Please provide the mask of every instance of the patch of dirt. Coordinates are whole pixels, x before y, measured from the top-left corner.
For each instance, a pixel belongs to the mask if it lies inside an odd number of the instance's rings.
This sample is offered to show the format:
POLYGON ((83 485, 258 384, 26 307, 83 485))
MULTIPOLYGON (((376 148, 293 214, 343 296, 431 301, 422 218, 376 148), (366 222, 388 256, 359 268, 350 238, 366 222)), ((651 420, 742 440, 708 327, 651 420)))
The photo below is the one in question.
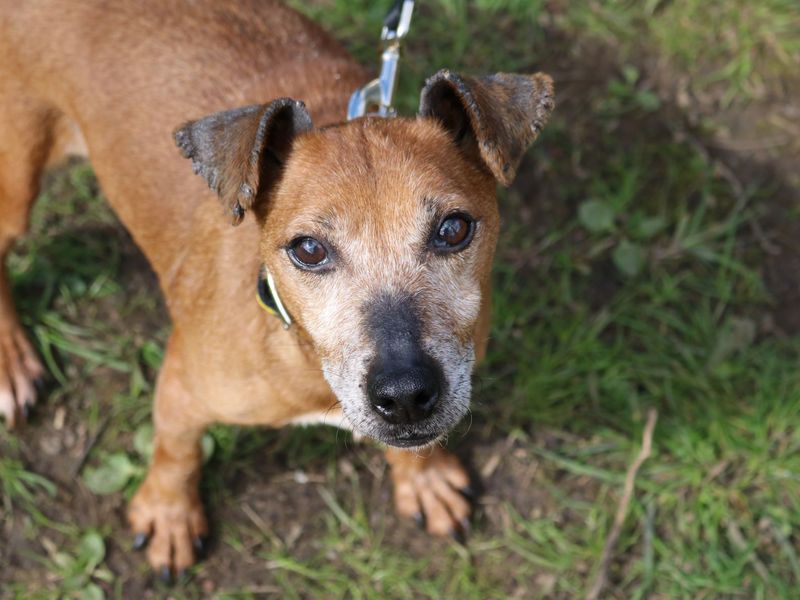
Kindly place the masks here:
POLYGON ((768 238, 763 270, 764 280, 773 300, 772 316, 775 324, 781 332, 790 335, 800 333, 800 214, 796 211, 800 205, 800 193, 795 189, 776 199, 776 206, 762 219, 761 229, 768 238))
MULTIPOLYGON (((387 551, 417 557, 433 557, 444 553, 451 542, 432 538, 413 524, 394 515, 389 476, 380 450, 366 445, 340 449, 335 460, 317 460, 298 469, 287 469, 285 457, 262 449, 249 460, 244 472, 229 473, 224 476, 231 488, 224 492, 225 501, 208 504, 212 535, 207 557, 186 590, 210 594, 217 591, 243 589, 276 593, 274 569, 263 555, 271 550, 272 540, 278 540, 287 554, 301 560, 325 554, 332 565, 341 564, 345 573, 348 568, 334 548, 326 547, 327 521, 332 515, 321 494, 327 489, 348 512, 354 503, 354 488, 367 513, 370 527, 379 534, 380 543, 387 551), (238 550, 220 542, 221 532, 238 531, 244 547, 238 550)), ((31 468, 59 483, 56 498, 39 495, 36 507, 56 522, 67 522, 83 529, 98 527, 109 533, 105 564, 114 574, 125 598, 159 598, 164 590, 147 567, 143 555, 130 551, 131 540, 124 515, 125 503, 120 495, 98 496, 86 490, 80 478, 63 481, 75 465, 79 452, 67 452, 61 461, 44 460, 36 445, 54 434, 63 436, 65 432, 53 432, 48 423, 36 422, 34 435, 22 438, 31 451, 31 468)), ((469 464, 485 475, 480 481, 486 492, 478 498, 474 526, 485 536, 500 535, 512 526, 512 517, 507 505, 524 518, 564 519, 569 517, 537 481, 541 478, 559 480, 558 471, 540 464, 528 445, 509 439, 487 439, 475 436, 458 454, 475 458, 469 464)), ((28 584, 31 592, 41 588, 49 572, 32 557, 43 554, 41 538, 28 538, 23 518, 5 519, 3 529, 5 567, 2 580, 28 584)), ((497 581, 497 593, 509 596, 524 588, 526 581, 497 581)), ((591 482, 581 482, 581 492, 572 496, 577 500, 594 497, 591 482)), ((436 576, 446 565, 432 558, 424 575, 436 576)), ((63 542, 62 536, 47 529, 47 535, 59 547, 63 542)), ((547 447, 545 436, 533 442, 547 447)), ((286 433, 263 433, 266 439, 286 433)), ((475 568, 482 568, 479 556, 474 559, 475 568)), ((509 561, 525 562, 520 557, 510 556, 509 561)), ((78 432, 83 428, 79 422, 71 423, 78 432)), ((212 469, 225 469, 225 465, 215 464, 212 469)), ((336 434, 330 431, 319 436, 336 434)))

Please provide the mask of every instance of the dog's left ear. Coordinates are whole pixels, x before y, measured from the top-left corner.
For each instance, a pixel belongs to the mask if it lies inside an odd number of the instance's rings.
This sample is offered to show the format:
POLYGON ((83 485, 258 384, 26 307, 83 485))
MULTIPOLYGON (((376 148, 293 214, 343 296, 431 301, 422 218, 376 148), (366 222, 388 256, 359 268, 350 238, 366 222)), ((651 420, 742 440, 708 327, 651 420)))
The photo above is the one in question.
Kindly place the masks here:
POLYGON ((174 131, 174 138, 184 157, 191 159, 194 171, 205 179, 211 189, 218 194, 224 206, 231 212, 233 224, 238 225, 243 219, 245 213, 279 176, 296 136, 312 128, 311 119, 302 102, 287 98, 282 98, 267 104, 249 106, 217 113, 198 120, 186 123, 174 131))
POLYGON ((553 81, 548 75, 539 72, 533 75, 499 74, 477 78, 460 76, 447 70, 441 70, 427 80, 421 94, 419 116, 438 118, 465 153, 481 162, 499 182, 506 186, 511 184, 524 153, 537 137, 554 107, 553 81))

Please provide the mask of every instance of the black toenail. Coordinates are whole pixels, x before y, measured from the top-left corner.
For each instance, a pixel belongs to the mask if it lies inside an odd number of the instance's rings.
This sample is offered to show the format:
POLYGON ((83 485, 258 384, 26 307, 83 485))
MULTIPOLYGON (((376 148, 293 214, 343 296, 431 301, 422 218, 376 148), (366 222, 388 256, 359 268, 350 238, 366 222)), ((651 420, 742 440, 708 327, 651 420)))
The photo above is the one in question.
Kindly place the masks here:
POLYGON ((458 544, 463 545, 465 544, 465 536, 463 532, 459 529, 451 529, 450 535, 458 544))
POLYGON ((147 544, 149 537, 146 533, 137 533, 132 546, 133 550, 138 551, 144 548, 147 544))
POLYGON ((24 403, 22 409, 22 414, 26 422, 29 418, 31 411, 30 405, 28 403, 24 403))
POLYGON ((170 570, 169 566, 162 566, 160 570, 160 578, 163 583, 167 584, 171 584, 172 582, 171 570, 170 570))
POLYGON ((470 531, 471 525, 470 520, 466 517, 465 517, 461 519, 460 523, 461 529, 464 533, 468 533, 470 531))
POLYGON ((205 548, 205 543, 202 537, 199 536, 193 539, 193 546, 195 550, 198 555, 203 555, 205 548))
POLYGON ((46 389, 46 382, 44 377, 37 377, 33 382, 36 389, 40 394, 44 394, 46 389))
POLYGON ((425 516, 422 512, 418 512, 414 514, 414 520, 419 529, 424 529, 425 527, 426 521, 425 516))
POLYGON ((460 490, 460 493, 469 500, 474 500, 477 496, 477 492, 472 486, 468 485, 460 490))

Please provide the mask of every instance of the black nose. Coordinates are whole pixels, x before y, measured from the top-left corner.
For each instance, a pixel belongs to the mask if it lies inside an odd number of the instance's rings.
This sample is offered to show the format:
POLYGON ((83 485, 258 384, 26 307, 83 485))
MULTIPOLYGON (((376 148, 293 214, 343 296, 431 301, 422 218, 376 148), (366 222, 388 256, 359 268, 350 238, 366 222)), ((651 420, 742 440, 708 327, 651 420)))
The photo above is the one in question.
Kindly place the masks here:
POLYGON ((392 424, 410 424, 423 420, 432 413, 438 400, 440 387, 436 370, 427 366, 415 366, 399 370, 388 371, 380 368, 372 368, 368 375, 368 392, 370 401, 376 412, 386 421, 392 424))

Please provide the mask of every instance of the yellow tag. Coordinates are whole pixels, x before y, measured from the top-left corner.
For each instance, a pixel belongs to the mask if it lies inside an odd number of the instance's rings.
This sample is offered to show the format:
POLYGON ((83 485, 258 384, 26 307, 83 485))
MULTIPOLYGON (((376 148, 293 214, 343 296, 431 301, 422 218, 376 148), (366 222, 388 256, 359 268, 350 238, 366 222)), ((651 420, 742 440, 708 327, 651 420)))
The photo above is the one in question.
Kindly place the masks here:
POLYGON ((261 296, 257 291, 256 295, 256 299, 260 307, 273 316, 280 317, 280 316, 274 309, 263 302, 261 296))

